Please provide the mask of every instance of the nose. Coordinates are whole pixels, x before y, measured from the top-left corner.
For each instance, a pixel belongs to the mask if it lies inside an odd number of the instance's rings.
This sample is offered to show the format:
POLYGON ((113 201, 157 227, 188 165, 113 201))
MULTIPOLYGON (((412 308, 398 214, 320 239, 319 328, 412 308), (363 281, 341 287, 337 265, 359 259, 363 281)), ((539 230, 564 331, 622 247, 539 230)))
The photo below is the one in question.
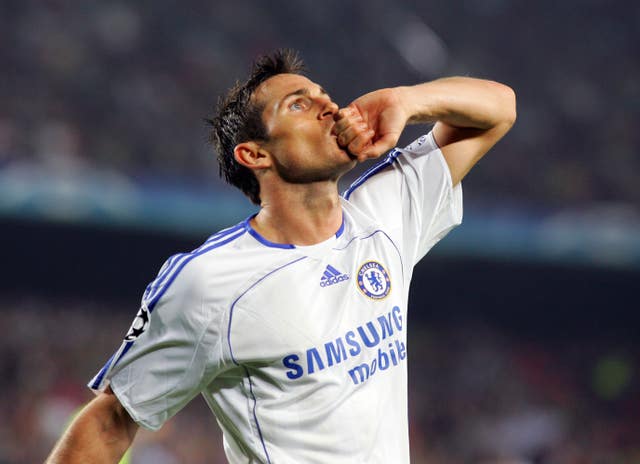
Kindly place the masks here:
POLYGON ((319 115, 319 118, 322 119, 329 117, 329 118, 333 118, 334 114, 338 112, 339 108, 337 104, 332 101, 331 99, 327 98, 325 102, 319 115))

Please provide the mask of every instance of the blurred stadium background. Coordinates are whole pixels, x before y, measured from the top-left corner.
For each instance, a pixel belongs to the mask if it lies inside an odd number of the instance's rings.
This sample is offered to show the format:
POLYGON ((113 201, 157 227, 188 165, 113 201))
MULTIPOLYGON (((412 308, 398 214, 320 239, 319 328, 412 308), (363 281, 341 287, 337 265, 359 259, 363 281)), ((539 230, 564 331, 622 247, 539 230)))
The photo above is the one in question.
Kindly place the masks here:
MULTIPOLYGON (((243 219, 254 210, 241 194, 221 184, 202 118, 209 114, 218 96, 246 71, 257 54, 281 46, 299 48, 313 75, 341 105, 371 89, 459 74, 494 79, 511 85, 518 94, 519 119, 513 130, 465 180, 465 221, 417 267, 411 306, 410 356, 412 453, 414 463, 640 463, 640 359, 638 302, 640 258, 640 2, 579 0, 525 2, 516 0, 273 1, 142 1, 0 0, 0 213, 3 265, 0 294, 0 464, 42 462, 73 411, 91 397, 84 384, 116 348, 137 311, 140 294, 168 255, 196 247, 210 233, 243 219)), ((132 463, 224 463, 217 426, 202 400, 197 399, 157 434, 140 433, 133 450, 132 463)), ((419 133, 412 126, 402 141, 408 142, 419 133)))

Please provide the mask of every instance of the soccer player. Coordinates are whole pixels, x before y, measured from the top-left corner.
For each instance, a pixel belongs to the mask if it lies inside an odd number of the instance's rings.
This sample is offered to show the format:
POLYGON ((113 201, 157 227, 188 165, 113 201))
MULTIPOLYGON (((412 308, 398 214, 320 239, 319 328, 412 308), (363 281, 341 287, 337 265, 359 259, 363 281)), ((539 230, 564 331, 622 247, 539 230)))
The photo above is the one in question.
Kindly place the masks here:
POLYGON ((293 52, 279 51, 257 60, 249 79, 236 85, 222 101, 211 122, 222 175, 261 207, 257 214, 212 236, 197 250, 171 257, 145 291, 140 310, 121 346, 89 384, 97 393, 56 445, 48 462, 116 462, 131 443, 139 425, 154 431, 199 393, 203 395, 223 431, 226 456, 231 463, 409 463, 407 393, 407 300, 413 267, 435 243, 462 221, 461 180, 476 162, 510 129, 516 117, 514 91, 497 82, 461 77, 445 78, 417 85, 382 89, 363 95, 341 110, 321 86, 302 75, 302 64, 293 52), (342 196, 338 191, 338 179, 360 162, 390 151, 386 157, 363 174, 342 196), (393 148, 407 123, 435 123, 431 131, 404 148, 393 148))

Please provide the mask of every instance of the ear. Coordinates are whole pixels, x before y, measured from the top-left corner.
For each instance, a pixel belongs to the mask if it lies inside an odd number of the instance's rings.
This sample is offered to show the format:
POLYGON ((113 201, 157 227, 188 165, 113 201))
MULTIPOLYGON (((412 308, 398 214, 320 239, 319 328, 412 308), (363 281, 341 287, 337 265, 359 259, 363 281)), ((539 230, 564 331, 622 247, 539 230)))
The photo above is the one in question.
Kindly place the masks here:
POLYGON ((263 169, 269 167, 271 164, 269 153, 261 147, 258 143, 251 141, 247 142, 243 142, 235 146, 234 151, 234 159, 240 164, 250 169, 263 169))

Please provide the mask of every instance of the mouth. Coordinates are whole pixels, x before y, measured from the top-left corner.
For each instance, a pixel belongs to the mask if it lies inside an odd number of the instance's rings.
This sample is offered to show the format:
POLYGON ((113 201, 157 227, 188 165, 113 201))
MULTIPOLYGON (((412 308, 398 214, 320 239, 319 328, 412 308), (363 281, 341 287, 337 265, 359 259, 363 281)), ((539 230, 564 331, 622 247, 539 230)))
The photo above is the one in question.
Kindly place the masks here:
POLYGON ((336 145, 340 151, 345 153, 351 160, 357 160, 357 156, 350 152, 347 147, 344 147, 339 144, 337 140, 337 136, 333 134, 330 134, 331 138, 335 140, 336 145))

